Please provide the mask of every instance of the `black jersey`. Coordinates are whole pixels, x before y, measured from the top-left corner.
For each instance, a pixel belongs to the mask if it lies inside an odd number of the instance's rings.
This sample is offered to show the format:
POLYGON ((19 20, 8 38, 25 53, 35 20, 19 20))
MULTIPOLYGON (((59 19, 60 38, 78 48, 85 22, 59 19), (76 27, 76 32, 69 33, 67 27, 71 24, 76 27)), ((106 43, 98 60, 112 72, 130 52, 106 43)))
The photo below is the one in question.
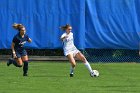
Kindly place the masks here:
POLYGON ((21 51, 25 49, 24 46, 24 44, 27 43, 25 42, 29 40, 28 34, 27 36, 25 33, 24 37, 21 37, 20 33, 19 33, 15 35, 13 39, 13 43, 15 43, 15 45, 14 49, 17 51, 21 51))

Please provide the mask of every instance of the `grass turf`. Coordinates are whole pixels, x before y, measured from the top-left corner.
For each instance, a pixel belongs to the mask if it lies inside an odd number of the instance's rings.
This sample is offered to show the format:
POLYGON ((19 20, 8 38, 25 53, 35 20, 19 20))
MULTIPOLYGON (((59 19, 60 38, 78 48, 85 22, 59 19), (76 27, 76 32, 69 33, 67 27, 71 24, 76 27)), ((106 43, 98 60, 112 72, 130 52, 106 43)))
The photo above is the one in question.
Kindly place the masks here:
POLYGON ((58 62, 57 63, 51 62, 31 62, 29 67, 29 76, 27 77, 23 77, 22 74, 22 70, 21 68, 17 68, 12 65, 9 67, 6 66, 6 63, 2 62, 0 62, 0 93, 140 93, 140 73, 139 75, 140 68, 140 64, 136 63, 110 63, 104 64, 106 63, 91 64, 92 67, 100 71, 100 77, 95 78, 91 78, 87 70, 83 64, 81 63, 77 63, 77 66, 75 70, 75 76, 72 78, 69 77, 69 71, 70 65, 68 62, 64 63, 58 62))

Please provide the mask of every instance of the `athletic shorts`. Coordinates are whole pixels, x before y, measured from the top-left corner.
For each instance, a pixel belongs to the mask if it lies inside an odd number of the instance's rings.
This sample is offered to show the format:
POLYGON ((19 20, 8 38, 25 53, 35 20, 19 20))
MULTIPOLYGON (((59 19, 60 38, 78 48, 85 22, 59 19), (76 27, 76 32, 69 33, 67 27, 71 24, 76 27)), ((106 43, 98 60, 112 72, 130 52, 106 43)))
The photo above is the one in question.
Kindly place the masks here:
POLYGON ((75 57, 77 53, 81 52, 77 49, 74 49, 74 50, 66 52, 64 50, 64 55, 66 56, 70 54, 73 54, 73 57, 75 57))
MULTIPOLYGON (((21 50, 23 51, 16 51, 16 54, 17 58, 21 58, 22 56, 26 56, 27 54, 26 50, 21 50)), ((13 58, 13 55, 12 56, 13 58)))

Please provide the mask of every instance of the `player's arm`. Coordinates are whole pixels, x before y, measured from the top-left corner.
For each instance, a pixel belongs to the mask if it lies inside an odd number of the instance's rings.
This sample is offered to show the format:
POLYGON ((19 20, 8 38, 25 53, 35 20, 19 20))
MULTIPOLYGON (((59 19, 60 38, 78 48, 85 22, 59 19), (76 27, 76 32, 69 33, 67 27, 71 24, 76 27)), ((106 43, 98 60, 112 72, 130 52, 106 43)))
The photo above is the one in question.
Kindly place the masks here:
POLYGON ((63 34, 60 38, 62 41, 68 37, 67 35, 63 36, 63 34))
POLYGON ((28 37, 28 34, 26 37, 26 42, 27 40, 30 44, 32 41, 32 39, 28 37))
POLYGON ((17 58, 14 47, 15 45, 15 43, 13 41, 11 46, 13 57, 13 58, 17 58))

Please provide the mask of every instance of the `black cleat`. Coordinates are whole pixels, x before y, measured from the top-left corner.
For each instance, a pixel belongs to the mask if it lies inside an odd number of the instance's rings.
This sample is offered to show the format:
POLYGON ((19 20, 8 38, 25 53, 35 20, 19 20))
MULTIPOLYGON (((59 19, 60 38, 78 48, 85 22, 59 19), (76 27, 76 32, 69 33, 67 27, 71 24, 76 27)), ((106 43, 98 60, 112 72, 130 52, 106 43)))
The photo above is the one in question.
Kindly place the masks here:
POLYGON ((70 77, 74 77, 74 74, 70 74, 70 77))
POLYGON ((28 74, 26 73, 24 73, 23 76, 28 76, 28 74))
POLYGON ((13 63, 12 62, 10 58, 7 62, 7 66, 9 66, 13 63))

